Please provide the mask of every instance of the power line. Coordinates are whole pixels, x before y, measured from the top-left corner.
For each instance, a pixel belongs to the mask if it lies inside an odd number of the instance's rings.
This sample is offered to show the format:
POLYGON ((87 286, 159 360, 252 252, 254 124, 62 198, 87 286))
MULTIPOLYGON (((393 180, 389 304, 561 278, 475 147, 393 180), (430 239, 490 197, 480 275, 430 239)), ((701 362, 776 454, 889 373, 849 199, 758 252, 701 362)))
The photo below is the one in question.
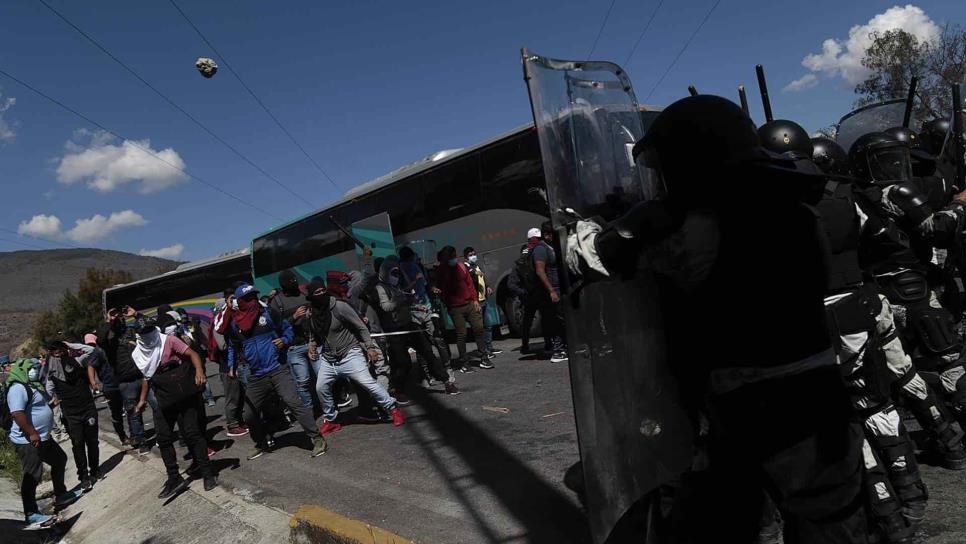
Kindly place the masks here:
POLYGON ((623 64, 625 68, 635 53, 637 48, 642 41, 652 24, 657 14, 664 2, 664 0, 660 0, 650 16, 642 32, 638 37, 623 64))
POLYGON ((594 41, 591 49, 587 56, 588 61, 589 59, 590 61, 601 37, 612 10, 617 0, 612 0, 603 20, 600 28, 594 41))
POLYGON ((267 215, 279 221, 284 221, 284 219, 237 196, 166 160, 153 151, 139 144, 133 140, 126 138, 98 122, 70 107, 0 68, 0 74, 19 84, 25 88, 44 98, 114 137, 125 141, 131 145, 172 168, 179 171, 197 181, 222 194, 238 202, 267 215))
POLYGON ((171 4, 179 13, 198 35, 202 40, 221 60, 226 69, 232 73, 242 86, 291 141, 302 153, 329 182, 336 190, 341 192, 343 190, 322 167, 306 150, 301 144, 269 109, 264 103, 245 82, 237 72, 232 68, 227 59, 206 37, 181 8, 176 4, 174 0, 168 0, 171 4))
POLYGON ((652 88, 644 100, 645 104, 648 101, 658 87, 663 81, 697 35, 717 7, 721 2, 721 0, 716 0, 695 30, 678 53, 672 62, 665 71, 657 82, 652 88))
POLYGON ((170 105, 227 148, 240 158, 258 171, 263 175, 308 205, 314 208, 312 203, 256 164, 238 150, 231 144, 215 133, 204 124, 146 80, 137 72, 113 54, 96 40, 47 3, 46 0, 37 0, 64 22, 75 30, 93 45, 127 71, 170 105))
MULTIPOLYGON (((68 246, 74 248, 81 249, 81 246, 76 245, 72 243, 65 241, 55 241, 47 238, 31 237, 36 240, 39 240, 57 247, 58 249, 63 248, 59 246, 68 246)), ((12 234, 19 236, 25 236, 19 232, 5 228, 0 227, 0 231, 6 232, 12 234)))
POLYGON ((3 242, 22 246, 34 249, 43 250, 49 249, 36 245, 20 241, 15 240, 11 240, 3 238, 0 238, 0 242, 3 242))

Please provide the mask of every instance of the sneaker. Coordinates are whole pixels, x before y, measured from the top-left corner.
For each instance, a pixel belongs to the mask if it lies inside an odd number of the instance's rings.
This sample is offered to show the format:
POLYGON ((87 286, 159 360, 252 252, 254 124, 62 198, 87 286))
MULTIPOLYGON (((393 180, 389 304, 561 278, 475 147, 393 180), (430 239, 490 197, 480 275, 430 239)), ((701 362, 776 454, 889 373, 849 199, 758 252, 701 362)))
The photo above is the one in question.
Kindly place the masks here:
POLYGON ((479 366, 482 369, 494 369, 495 367, 489 360, 488 358, 485 358, 480 361, 479 366))
POLYGON ((143 456, 149 454, 151 450, 151 448, 150 444, 146 442, 142 442, 138 447, 138 455, 143 456))
POLYGON ((554 351, 550 359, 550 363, 558 363, 570 361, 569 360, 567 353, 562 351, 554 351))
POLYGON ((393 407, 390 413, 392 418, 393 426, 398 427, 404 425, 405 421, 405 417, 403 413, 399 407, 393 407))
POLYGON ((247 456, 247 460, 251 461, 256 459, 267 453, 267 448, 263 448, 256 445, 249 453, 247 456))
POLYGON ((317 457, 326 453, 328 449, 327 443, 324 437, 321 436, 314 440, 313 445, 313 449, 310 457, 317 457))
POLYGON ((207 454, 209 458, 216 454, 219 451, 208 445, 207 450, 207 454))
POLYGON ((457 395, 461 392, 455 382, 450 382, 445 384, 445 391, 447 395, 457 395))
POLYGON ((56 497, 55 502, 55 507, 59 509, 67 506, 71 504, 77 500, 82 496, 83 492, 80 490, 76 490, 74 491, 69 491, 63 494, 56 497))
POLYGON ((339 408, 343 408, 348 406, 351 405, 352 401, 351 396, 347 394, 346 394, 344 398, 340 399, 337 403, 337 407, 339 408))
POLYGON ((197 461, 193 460, 189 467, 185 470, 186 474, 193 477, 200 467, 197 461))
POLYGON ((217 485, 218 481, 216 476, 208 476, 204 478, 203 485, 205 491, 210 491, 214 489, 217 485))
POLYGON ((104 480, 104 475, 99 472, 100 471, 95 470, 91 471, 90 478, 93 483, 95 483, 100 480, 104 480))
POLYGON ((472 368, 464 365, 458 368, 459 372, 464 373, 471 373, 476 371, 472 368))
POLYGON ((90 477, 88 477, 81 480, 80 483, 81 490, 85 493, 92 491, 93 487, 93 482, 90 477))
POLYGON ((48 515, 39 512, 35 512, 26 516, 26 520, 27 526, 23 529, 28 531, 46 529, 51 527, 57 523, 58 519, 56 516, 48 515))
POLYGON ((341 424, 336 423, 331 421, 324 421, 323 425, 319 429, 320 434, 324 436, 332 433, 337 432, 342 428, 341 424))
POLYGON ((498 348, 491 348, 489 351, 490 355, 493 356, 499 355, 503 353, 503 350, 502 350, 498 348))
POLYGON ((158 499, 165 499, 178 494, 187 489, 189 485, 189 481, 179 476, 175 479, 169 478, 158 495, 158 499))
POLYGON ((240 426, 230 427, 227 432, 227 436, 232 437, 242 436, 248 434, 249 430, 239 425, 240 426))
POLYGON ((137 440, 132 437, 124 437, 121 441, 122 446, 123 446, 129 449, 133 448, 137 446, 137 440))
POLYGON ((266 444, 268 449, 270 450, 275 448, 276 443, 275 438, 273 434, 267 434, 266 437, 266 444))
POLYGON ((208 399, 206 402, 206 406, 209 407, 215 407, 216 405, 216 401, 213 399, 208 399))
POLYGON ((398 405, 406 406, 411 404, 411 400, 405 393, 401 392, 395 392, 395 397, 398 405))

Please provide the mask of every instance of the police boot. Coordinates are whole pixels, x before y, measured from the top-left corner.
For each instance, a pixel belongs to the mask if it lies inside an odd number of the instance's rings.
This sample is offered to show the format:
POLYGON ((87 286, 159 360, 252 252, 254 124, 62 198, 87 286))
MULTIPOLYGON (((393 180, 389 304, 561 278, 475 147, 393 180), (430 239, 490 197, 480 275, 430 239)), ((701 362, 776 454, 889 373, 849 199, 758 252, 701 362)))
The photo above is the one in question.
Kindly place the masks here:
POLYGON ((966 469, 966 449, 963 444, 963 439, 964 435, 958 423, 953 421, 944 421, 937 426, 934 435, 936 451, 940 457, 942 466, 947 469, 952 470, 962 470, 966 469))
POLYGON ((872 527, 870 542, 895 544, 911 542, 911 538, 915 531, 915 525, 908 520, 903 514, 899 499, 889 482, 886 469, 881 463, 869 442, 865 440, 863 444, 864 473, 863 478, 864 493, 869 510, 869 522, 872 527))
POLYGON ((894 437, 884 436, 869 436, 869 441, 887 471, 889 481, 902 506, 902 515, 913 524, 921 522, 925 516, 925 510, 928 497, 927 489, 921 477, 915 455, 915 447, 909 435, 904 426, 900 424, 899 435, 894 437))
POLYGON ((894 385, 904 405, 915 417, 922 428, 928 432, 935 453, 940 459, 940 464, 945 468, 952 470, 966 470, 966 449, 962 446, 963 434, 959 425, 950 415, 943 405, 939 404, 932 387, 928 384, 929 380, 923 380, 928 373, 909 372, 894 385), (921 399, 909 389, 913 387, 921 389, 920 395, 925 397, 921 399), (917 374, 923 374, 922 378, 917 374))

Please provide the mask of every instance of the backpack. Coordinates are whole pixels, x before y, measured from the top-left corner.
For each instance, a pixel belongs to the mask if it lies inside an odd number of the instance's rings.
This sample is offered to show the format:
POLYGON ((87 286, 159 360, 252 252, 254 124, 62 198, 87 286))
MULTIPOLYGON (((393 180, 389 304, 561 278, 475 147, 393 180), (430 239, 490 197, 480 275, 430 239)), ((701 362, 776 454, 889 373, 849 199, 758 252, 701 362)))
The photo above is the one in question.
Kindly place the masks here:
POLYGON ((514 266, 514 272, 521 287, 528 292, 535 288, 537 284, 537 277, 533 259, 532 250, 526 248, 521 251, 520 255, 516 260, 514 266))
POLYGON ((2 401, 2 405, 0 405, 0 427, 7 433, 11 432, 13 421, 12 415, 7 402, 7 396, 12 386, 16 384, 20 384, 27 389, 30 395, 28 399, 28 409, 32 404, 34 392, 32 388, 22 382, 0 383, 0 401, 2 401))

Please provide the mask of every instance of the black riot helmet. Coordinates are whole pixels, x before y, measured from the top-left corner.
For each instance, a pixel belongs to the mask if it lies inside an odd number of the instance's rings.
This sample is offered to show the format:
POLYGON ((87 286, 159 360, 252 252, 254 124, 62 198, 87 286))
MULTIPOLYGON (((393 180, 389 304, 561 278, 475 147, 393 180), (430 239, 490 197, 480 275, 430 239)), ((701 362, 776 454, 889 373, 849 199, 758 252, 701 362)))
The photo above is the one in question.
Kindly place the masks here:
POLYGON ((853 143, 849 151, 849 158, 852 168, 852 172, 859 182, 868 185, 887 186, 902 182, 912 180, 910 151, 908 144, 885 132, 872 132, 862 136, 853 143))
POLYGON ((703 94, 680 99, 668 106, 657 116, 644 136, 633 148, 633 155, 638 164, 652 173, 654 178, 662 183, 669 199, 692 204, 708 203, 708 192, 716 187, 715 181, 743 161, 765 156, 766 152, 761 147, 754 124, 738 105, 722 97, 703 94))
POLYGON ((942 154, 943 147, 950 132, 950 120, 947 118, 937 118, 930 121, 924 122, 921 127, 920 134, 920 147, 925 151, 935 156, 942 154))
POLYGON ((761 144, 764 148, 775 153, 782 154, 793 159, 807 159, 813 156, 812 143, 808 134, 803 127, 792 121, 786 120, 774 120, 763 125, 757 130, 761 144))
POLYGON ((884 132, 894 137, 898 140, 907 143, 910 149, 918 149, 920 144, 920 137, 913 131, 906 127, 897 126, 899 127, 893 127, 886 130, 884 132))
POLYGON ((848 154, 838 143, 831 139, 824 137, 817 137, 811 139, 812 146, 813 150, 812 155, 812 160, 825 174, 839 176, 847 176, 851 175, 848 154))

